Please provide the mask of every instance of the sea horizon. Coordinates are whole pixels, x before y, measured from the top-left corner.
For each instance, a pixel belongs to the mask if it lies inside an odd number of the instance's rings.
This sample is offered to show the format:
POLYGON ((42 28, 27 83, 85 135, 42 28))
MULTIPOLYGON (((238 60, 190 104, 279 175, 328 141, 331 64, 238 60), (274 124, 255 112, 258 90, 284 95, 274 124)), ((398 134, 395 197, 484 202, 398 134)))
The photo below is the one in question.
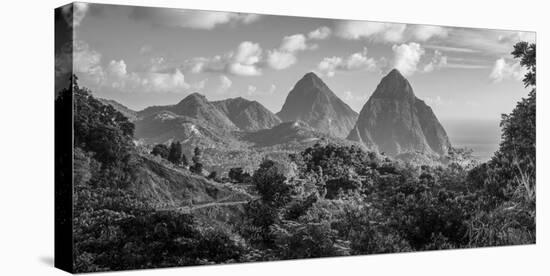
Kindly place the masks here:
POLYGON ((468 148, 473 150, 473 156, 482 162, 488 161, 498 149, 501 138, 500 119, 446 119, 448 120, 440 120, 446 131, 453 146, 459 148, 468 148))

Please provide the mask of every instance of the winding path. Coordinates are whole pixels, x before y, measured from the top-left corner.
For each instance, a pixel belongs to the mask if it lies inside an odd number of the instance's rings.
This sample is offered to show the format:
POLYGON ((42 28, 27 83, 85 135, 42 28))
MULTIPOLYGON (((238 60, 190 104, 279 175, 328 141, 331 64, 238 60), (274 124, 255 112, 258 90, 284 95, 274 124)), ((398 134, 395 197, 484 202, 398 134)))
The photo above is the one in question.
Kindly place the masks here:
POLYGON ((192 211, 204 208, 215 207, 220 206, 230 206, 247 204, 250 201, 246 200, 244 201, 224 202, 212 202, 198 205, 186 206, 169 208, 161 209, 159 210, 166 211, 175 211, 185 213, 191 213, 192 211))

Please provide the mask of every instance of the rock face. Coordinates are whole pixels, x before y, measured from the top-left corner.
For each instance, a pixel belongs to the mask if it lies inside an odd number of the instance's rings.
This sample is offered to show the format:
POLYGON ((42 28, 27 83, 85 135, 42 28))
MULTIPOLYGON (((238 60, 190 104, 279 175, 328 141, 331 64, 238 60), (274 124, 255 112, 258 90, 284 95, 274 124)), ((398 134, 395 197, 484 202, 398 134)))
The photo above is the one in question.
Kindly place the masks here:
POLYGON ((281 111, 277 114, 281 120, 285 122, 301 120, 305 122, 310 126, 319 131, 340 138, 345 138, 353 127, 357 118, 358 114, 354 111, 331 91, 325 83, 315 74, 310 72, 303 76, 296 84, 287 97, 281 111))
POLYGON ((255 131, 270 128, 281 123, 281 120, 274 114, 262 105, 256 101, 247 100, 241 97, 212 102, 212 103, 220 110, 240 129, 244 131, 255 131))
POLYGON ((449 139, 444 129, 429 106, 423 101, 416 97, 410 84, 397 69, 393 69, 390 73, 383 78, 370 98, 362 109, 355 125, 349 134, 347 139, 362 143, 368 147, 391 156, 395 156, 405 153, 417 152, 429 154, 446 154, 450 145, 449 139))

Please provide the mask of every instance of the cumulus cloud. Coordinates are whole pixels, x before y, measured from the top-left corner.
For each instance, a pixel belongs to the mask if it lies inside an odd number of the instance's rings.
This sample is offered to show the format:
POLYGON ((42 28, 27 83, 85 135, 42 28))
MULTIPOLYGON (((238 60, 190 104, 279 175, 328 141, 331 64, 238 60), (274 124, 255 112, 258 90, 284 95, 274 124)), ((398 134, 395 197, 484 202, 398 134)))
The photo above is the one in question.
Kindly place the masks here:
POLYGON ((519 31, 517 32, 509 32, 503 33, 498 36, 498 41, 503 43, 514 44, 520 41, 525 41, 531 43, 537 42, 536 41, 536 33, 534 32, 525 32, 519 31))
POLYGON ((407 24, 397 23, 368 22, 366 21, 342 21, 336 25, 336 34, 340 37, 346 39, 351 39, 355 40, 362 39, 368 39, 381 42, 390 43, 402 43, 407 41, 414 42, 424 42, 437 37, 447 37, 449 32, 447 28, 438 26, 420 25, 408 26, 407 24))
POLYGON ((101 59, 102 57, 100 53, 90 48, 88 44, 80 40, 74 40, 74 41, 66 43, 56 55, 55 58, 55 67, 56 91, 58 91, 66 85, 66 82, 72 74, 76 74, 79 76, 86 75, 89 80, 95 83, 99 83, 103 77, 104 73, 103 69, 101 66, 101 59))
MULTIPOLYGON (((131 72, 128 68, 127 64, 124 59, 116 60, 112 60, 104 64, 100 53, 92 49, 86 42, 76 40, 73 45, 72 60, 70 51, 56 56, 56 76, 58 72, 58 67, 66 67, 65 63, 71 65, 75 74, 88 84, 98 88, 107 87, 122 91, 133 92, 178 92, 182 90, 192 89, 199 89, 204 86, 205 82, 203 81, 196 84, 190 84, 186 82, 184 74, 179 69, 175 69, 159 71, 153 67, 142 71, 137 71, 131 72)), ((163 58, 156 58, 157 63, 165 62, 163 58)))
POLYGON ((330 28, 325 26, 323 26, 319 28, 312 31, 308 33, 308 38, 314 40, 322 40, 326 39, 330 36, 332 32, 330 28))
POLYGON ((260 75, 262 71, 258 68, 258 64, 261 60, 262 50, 259 44, 246 41, 241 43, 238 47, 236 52, 229 67, 230 72, 236 75, 243 75, 245 76, 260 75))
POLYGON ((291 66, 297 62, 297 53, 303 51, 316 49, 317 46, 308 44, 306 36, 302 34, 297 34, 284 37, 280 46, 278 49, 274 49, 269 51, 267 57, 267 65, 271 68, 276 70, 280 70, 285 69, 291 66))
POLYGON ((106 74, 102 80, 101 85, 106 86, 123 91, 156 92, 177 92, 194 87, 186 82, 184 74, 178 69, 176 69, 171 72, 162 73, 152 72, 128 72, 126 64, 124 60, 111 60, 106 69, 106 74))
POLYGON ((435 97, 425 97, 424 100, 428 105, 433 107, 436 106, 440 106, 444 104, 444 102, 442 98, 439 95, 435 97))
POLYGON ((135 7, 130 14, 130 18, 137 20, 150 22, 153 24, 161 25, 171 27, 179 27, 197 29, 205 29, 209 30, 214 28, 219 25, 228 24, 249 24, 258 20, 261 16, 254 14, 247 14, 227 12, 191 10, 175 9, 140 7, 135 7))
POLYGON ((297 59, 297 58, 294 53, 281 51, 276 49, 274 50, 269 51, 267 59, 267 64, 272 68, 277 70, 281 70, 289 67, 296 63, 297 59))
POLYGON ((475 49, 460 47, 443 46, 439 45, 425 45, 424 47, 429 49, 433 49, 447 52, 464 53, 477 53, 480 51, 475 49))
POLYGON ((282 51, 291 52, 306 50, 308 47, 306 43, 306 37, 302 34, 294 34, 296 35, 292 35, 284 37, 281 45, 279 49, 282 51))
POLYGON ((363 70, 372 71, 377 69, 377 63, 374 59, 367 56, 367 50, 366 46, 362 52, 354 53, 346 58, 338 57, 326 57, 318 64, 317 69, 326 76, 331 77, 335 75, 337 71, 352 71, 363 70))
POLYGON ((392 49, 394 56, 393 63, 393 67, 397 69, 404 75, 412 75, 418 70, 417 66, 420 61, 421 57, 425 54, 425 50, 417 43, 412 42, 408 44, 394 45, 393 44, 392 49))
POLYGON ((369 22, 365 21, 342 21, 337 24, 337 35, 346 39, 369 39, 386 42, 399 42, 403 40, 404 34, 407 27, 406 24, 394 23, 369 22))
POLYGON ((254 76, 262 74, 261 67, 262 53, 262 49, 259 44, 248 41, 241 42, 236 50, 228 52, 223 55, 218 55, 211 57, 201 57, 195 58, 185 61, 184 66, 185 69, 193 73, 210 72, 221 72, 235 75, 246 76, 254 76))
POLYGON ((449 31, 445 28, 440 26, 426 25, 417 25, 412 28, 412 34, 416 40, 421 41, 423 42, 435 37, 443 37, 441 38, 447 37, 449 31))
POLYGON ((283 37, 281 44, 278 48, 267 51, 267 54, 263 54, 263 51, 259 44, 248 41, 241 42, 236 50, 228 52, 222 55, 218 55, 211 57, 199 57, 190 59, 184 62, 183 66, 184 70, 192 73, 213 72, 221 72, 234 75, 245 76, 254 76, 261 75, 263 67, 268 66, 273 69, 278 70, 285 69, 293 65, 297 62, 297 53, 303 51, 316 49, 317 45, 308 44, 308 38, 301 33, 283 37))
POLYGON ((100 82, 104 75, 104 71, 101 65, 101 61, 102 55, 98 52, 90 48, 88 44, 83 41, 76 40, 73 44, 73 48, 72 57, 70 52, 64 54, 60 59, 64 59, 63 63, 68 63, 68 67, 67 65, 66 68, 71 68, 71 61, 72 63, 72 67, 74 71, 77 75, 82 74, 86 74, 89 78, 95 82, 100 82))
POLYGON ((250 84, 247 88, 247 95, 251 96, 251 95, 255 94, 255 93, 257 89, 255 86, 251 85, 250 84))
POLYGON ((275 92, 277 87, 276 86, 275 84, 271 84, 266 90, 262 89, 258 89, 256 86, 252 85, 248 85, 246 94, 249 96, 258 95, 271 95, 275 92))
POLYGON ((86 15, 88 11, 89 7, 87 3, 75 2, 76 3, 69 4, 63 7, 62 8, 62 14, 64 19, 67 23, 70 26, 74 27, 78 27, 86 15))
POLYGON ((227 92, 232 85, 233 82, 226 76, 225 75, 221 75, 219 78, 219 83, 220 83, 216 91, 219 93, 223 93, 227 92))
POLYGON ((115 60, 111 60, 107 67, 107 72, 112 75, 120 78, 126 75, 127 75, 127 67, 124 61, 124 60, 117 61, 115 60))
POLYGON ((441 51, 437 50, 435 50, 433 55, 431 59, 428 63, 424 65, 423 70, 423 72, 428 73, 433 71, 447 66, 447 56, 444 56, 441 51))
POLYGON ((147 73, 140 77, 138 74, 134 74, 133 77, 135 76, 139 77, 138 81, 140 82, 138 86, 146 87, 146 90, 153 92, 177 92, 178 89, 187 89, 191 87, 185 80, 183 73, 179 69, 175 69, 173 73, 147 73))
POLYGON ((495 61, 492 71, 489 76, 493 82, 499 82, 505 79, 511 78, 514 79, 521 80, 526 73, 526 70, 521 66, 519 62, 507 62, 504 58, 500 58, 495 61))

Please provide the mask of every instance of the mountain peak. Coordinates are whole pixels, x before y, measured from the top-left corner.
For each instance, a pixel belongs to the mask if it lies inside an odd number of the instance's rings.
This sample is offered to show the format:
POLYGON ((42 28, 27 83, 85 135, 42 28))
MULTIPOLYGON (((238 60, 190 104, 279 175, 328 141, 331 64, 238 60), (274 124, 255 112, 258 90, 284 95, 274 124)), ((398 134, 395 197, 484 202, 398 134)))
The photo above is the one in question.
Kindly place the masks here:
POLYGON ((408 80, 403 76, 399 70, 394 68, 385 76, 382 79, 378 85, 373 95, 374 98, 384 98, 405 99, 414 100, 415 96, 412 88, 408 80))
POLYGON ((358 114, 352 110, 349 106, 336 96, 326 84, 314 72, 309 72, 302 77, 295 85, 289 93, 281 110, 277 115, 285 122, 300 120, 305 122, 318 131, 338 137, 346 137, 352 127, 358 114))
POLYGON ((190 94, 179 102, 177 105, 183 105, 187 103, 207 103, 208 101, 205 96, 197 92, 190 94))
POLYGON ((205 99, 206 101, 206 96, 204 96, 204 95, 197 92, 195 92, 190 94, 185 98, 189 98, 192 99, 190 98, 205 99))
POLYGON ((322 87, 326 86, 322 79, 318 77, 315 73, 311 72, 307 72, 296 84, 296 86, 315 86, 322 87))
POLYGON ((262 105, 256 101, 252 101, 242 97, 238 97, 212 102, 221 112, 223 112, 239 129, 246 131, 257 131, 255 130, 270 128, 280 123, 281 121, 278 117, 262 105))
POLYGON ((303 79, 319 79, 319 77, 313 72, 309 72, 305 74, 302 78, 303 79))
POLYGON ((404 77, 401 73, 397 68, 393 68, 387 75, 387 76, 391 76, 395 77, 404 78, 404 77))

